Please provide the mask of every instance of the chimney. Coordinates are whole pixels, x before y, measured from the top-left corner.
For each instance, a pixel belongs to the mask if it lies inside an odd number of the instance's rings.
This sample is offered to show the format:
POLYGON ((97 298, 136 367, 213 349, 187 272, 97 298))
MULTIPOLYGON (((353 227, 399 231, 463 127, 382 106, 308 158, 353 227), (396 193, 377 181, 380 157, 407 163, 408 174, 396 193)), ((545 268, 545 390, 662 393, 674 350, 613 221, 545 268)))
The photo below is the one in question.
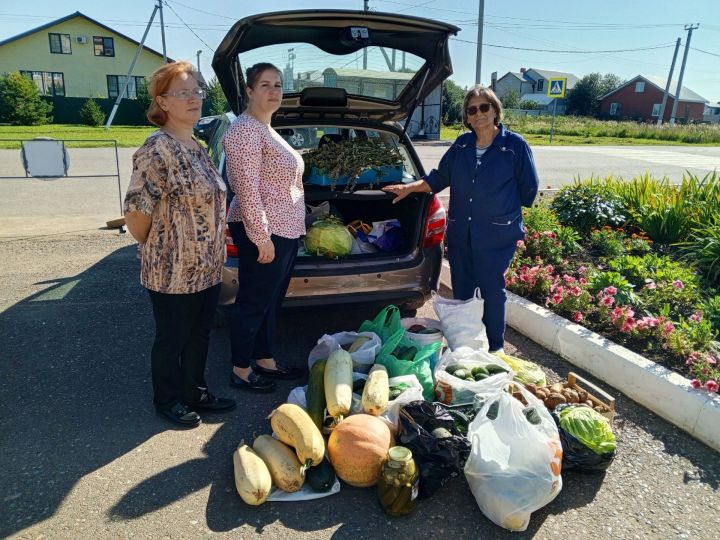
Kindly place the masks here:
POLYGON ((524 73, 526 72, 526 68, 522 67, 520 69, 520 73, 524 73))
POLYGON ((495 71, 491 73, 491 88, 494 92, 495 90, 497 79, 497 71, 495 71))

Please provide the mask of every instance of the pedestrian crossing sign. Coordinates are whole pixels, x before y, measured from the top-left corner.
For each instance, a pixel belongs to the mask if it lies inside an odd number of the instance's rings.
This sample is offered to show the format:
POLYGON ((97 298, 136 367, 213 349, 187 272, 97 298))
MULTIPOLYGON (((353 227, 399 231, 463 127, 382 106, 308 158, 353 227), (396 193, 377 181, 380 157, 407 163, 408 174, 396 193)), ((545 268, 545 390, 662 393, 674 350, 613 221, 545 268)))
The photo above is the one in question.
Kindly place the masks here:
POLYGON ((548 85, 547 96, 554 98, 564 98, 566 93, 567 78, 549 78, 548 85))

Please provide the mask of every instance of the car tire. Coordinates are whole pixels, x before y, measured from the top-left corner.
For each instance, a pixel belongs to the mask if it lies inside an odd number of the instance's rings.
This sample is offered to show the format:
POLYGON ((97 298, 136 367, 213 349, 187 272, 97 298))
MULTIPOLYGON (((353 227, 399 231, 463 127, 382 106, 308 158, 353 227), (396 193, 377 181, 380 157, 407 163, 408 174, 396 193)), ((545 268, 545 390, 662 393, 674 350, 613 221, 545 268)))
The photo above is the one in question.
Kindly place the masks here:
POLYGON ((302 148, 306 142, 306 136, 302 132, 298 130, 294 130, 292 136, 288 137, 288 141, 294 149, 302 148))

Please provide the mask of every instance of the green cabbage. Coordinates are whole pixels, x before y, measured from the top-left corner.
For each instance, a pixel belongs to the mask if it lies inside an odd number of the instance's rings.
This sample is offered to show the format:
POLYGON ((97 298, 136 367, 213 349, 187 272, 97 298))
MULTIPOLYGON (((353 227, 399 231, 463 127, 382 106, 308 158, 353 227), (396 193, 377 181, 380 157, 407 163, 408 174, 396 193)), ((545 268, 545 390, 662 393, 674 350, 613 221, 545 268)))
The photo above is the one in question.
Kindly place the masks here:
POLYGON ((605 454, 614 451, 616 443, 614 434, 610 425, 609 421, 598 412, 588 407, 572 406, 565 408, 559 412, 560 421, 560 425, 563 429, 597 454, 605 454))
POLYGON ((314 222, 308 229, 304 241, 306 250, 313 255, 317 255, 335 259, 335 258, 347 256, 351 252, 352 244, 352 236, 343 223, 336 217, 330 216, 314 222))

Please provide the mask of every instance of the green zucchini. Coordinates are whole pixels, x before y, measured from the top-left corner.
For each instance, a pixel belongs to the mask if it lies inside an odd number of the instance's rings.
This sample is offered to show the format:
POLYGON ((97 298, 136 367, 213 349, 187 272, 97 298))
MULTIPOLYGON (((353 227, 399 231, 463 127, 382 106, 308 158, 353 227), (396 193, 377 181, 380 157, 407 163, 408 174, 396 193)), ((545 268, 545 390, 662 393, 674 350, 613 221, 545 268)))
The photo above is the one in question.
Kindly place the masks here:
POLYGON ((318 360, 312 367, 310 371, 306 396, 307 406, 307 411, 314 424, 320 429, 322 429, 322 424, 325 416, 326 400, 324 386, 324 373, 326 364, 326 360, 318 360))
POLYGON ((336 479, 335 473, 327 458, 324 458, 318 466, 308 468, 305 472, 305 479, 309 486, 316 492, 326 492, 331 489, 336 479))

